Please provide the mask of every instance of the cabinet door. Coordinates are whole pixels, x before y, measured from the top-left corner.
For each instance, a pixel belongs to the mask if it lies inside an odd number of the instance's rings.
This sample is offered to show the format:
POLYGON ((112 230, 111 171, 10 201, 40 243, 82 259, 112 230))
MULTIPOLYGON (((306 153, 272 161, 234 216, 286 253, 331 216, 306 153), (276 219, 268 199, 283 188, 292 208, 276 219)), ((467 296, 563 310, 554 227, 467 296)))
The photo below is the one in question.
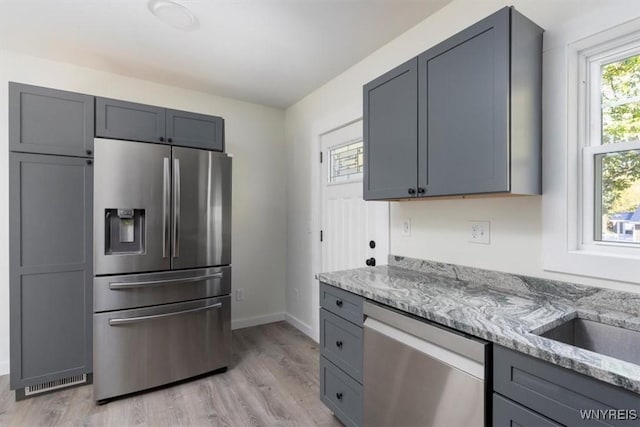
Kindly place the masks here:
POLYGON ((92 368, 92 253, 92 204, 93 174, 91 160, 71 157, 10 153, 10 314, 11 388, 15 389, 91 372, 92 368))
POLYGON ((364 184, 363 195, 365 200, 375 200, 414 197, 417 193, 417 121, 418 117, 417 88, 417 62, 414 58, 369 83, 364 86, 364 103, 363 107, 364 121, 364 184))
POLYGON ((499 427, 560 427, 560 424, 554 422, 544 417, 529 409, 519 405, 497 394, 493 394, 493 425, 499 427))
POLYGON ((158 107, 104 98, 96 98, 96 136, 100 137, 135 141, 165 143, 165 109, 158 107))
POLYGON ((93 155, 94 101, 92 96, 10 82, 9 87, 9 145, 11 151, 74 156, 84 157, 93 155))
POLYGON ((509 118, 508 111, 509 89, 509 30, 510 8, 505 8, 494 14, 418 56, 419 124, 419 186, 426 189, 425 196, 488 193, 509 191, 509 118))
POLYGON ((166 134, 169 143, 175 145, 203 149, 219 151, 224 151, 224 120, 220 117, 176 110, 168 110, 166 112, 166 134))

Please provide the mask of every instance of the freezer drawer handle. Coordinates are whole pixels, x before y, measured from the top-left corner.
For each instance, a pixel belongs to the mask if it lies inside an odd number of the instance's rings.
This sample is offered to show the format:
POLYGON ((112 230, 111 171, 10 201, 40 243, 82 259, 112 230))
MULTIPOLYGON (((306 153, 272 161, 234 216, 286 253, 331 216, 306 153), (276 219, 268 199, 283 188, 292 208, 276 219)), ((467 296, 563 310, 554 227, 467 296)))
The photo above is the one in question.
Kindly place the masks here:
POLYGON ((121 318, 109 319, 109 326, 117 326, 146 321, 149 321, 168 317, 203 311, 208 310, 222 308, 222 303, 221 302, 207 306, 191 309, 157 315, 136 317, 130 318, 121 318))
POLYGON ((172 284, 175 283, 187 283, 196 282, 208 279, 215 278, 219 278, 223 277, 223 272, 188 278, 180 278, 154 281, 136 282, 125 283, 115 282, 109 284, 109 289, 113 290, 130 289, 151 286, 172 284))

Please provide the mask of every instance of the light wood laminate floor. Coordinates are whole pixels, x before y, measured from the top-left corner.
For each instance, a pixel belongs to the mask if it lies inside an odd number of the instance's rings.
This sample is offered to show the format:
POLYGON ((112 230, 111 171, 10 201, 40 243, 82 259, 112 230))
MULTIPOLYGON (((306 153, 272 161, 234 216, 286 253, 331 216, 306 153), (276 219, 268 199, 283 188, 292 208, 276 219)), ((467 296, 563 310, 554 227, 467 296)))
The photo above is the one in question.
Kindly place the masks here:
POLYGON ((106 426, 180 426, 184 425, 243 426, 341 426, 319 399, 319 351, 316 343, 284 321, 272 324, 233 331, 233 360, 231 368, 227 372, 121 399, 99 406, 93 402, 93 387, 89 385, 15 402, 14 392, 9 390, 9 376, 0 376, 0 426, 37 426, 46 425, 83 426, 87 425, 106 426))

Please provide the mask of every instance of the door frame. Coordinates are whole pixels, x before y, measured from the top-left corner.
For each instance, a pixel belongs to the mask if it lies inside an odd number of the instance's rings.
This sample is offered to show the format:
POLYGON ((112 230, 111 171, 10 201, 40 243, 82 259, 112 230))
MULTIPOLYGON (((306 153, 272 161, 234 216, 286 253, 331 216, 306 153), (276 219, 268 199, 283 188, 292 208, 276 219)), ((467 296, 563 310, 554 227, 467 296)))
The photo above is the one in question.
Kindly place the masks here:
MULTIPOLYGON (((307 334, 317 342, 319 342, 320 331, 319 318, 320 301, 319 294, 319 282, 315 277, 320 271, 322 263, 322 248, 319 236, 322 225, 322 176, 319 155, 322 149, 322 136, 363 120, 363 107, 361 102, 351 105, 319 122, 312 128, 311 137, 314 142, 311 148, 310 158, 311 170, 310 190, 311 196, 311 220, 309 232, 311 233, 311 315, 312 325, 300 325, 307 334)), ((387 233, 391 230, 388 226, 387 233)))

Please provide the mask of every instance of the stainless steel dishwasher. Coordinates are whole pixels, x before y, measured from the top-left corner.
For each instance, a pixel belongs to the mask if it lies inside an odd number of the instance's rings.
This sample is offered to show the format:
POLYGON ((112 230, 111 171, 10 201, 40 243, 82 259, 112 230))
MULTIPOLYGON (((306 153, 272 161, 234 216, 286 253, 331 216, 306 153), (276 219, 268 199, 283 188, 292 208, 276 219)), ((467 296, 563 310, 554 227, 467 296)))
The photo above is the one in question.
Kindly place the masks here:
POLYGON ((421 321, 369 302, 364 303, 364 312, 367 317, 364 324, 364 373, 363 377, 364 415, 364 426, 405 426, 460 427, 484 426, 487 418, 485 380, 487 376, 485 364, 489 347, 487 342, 425 321, 421 321))

